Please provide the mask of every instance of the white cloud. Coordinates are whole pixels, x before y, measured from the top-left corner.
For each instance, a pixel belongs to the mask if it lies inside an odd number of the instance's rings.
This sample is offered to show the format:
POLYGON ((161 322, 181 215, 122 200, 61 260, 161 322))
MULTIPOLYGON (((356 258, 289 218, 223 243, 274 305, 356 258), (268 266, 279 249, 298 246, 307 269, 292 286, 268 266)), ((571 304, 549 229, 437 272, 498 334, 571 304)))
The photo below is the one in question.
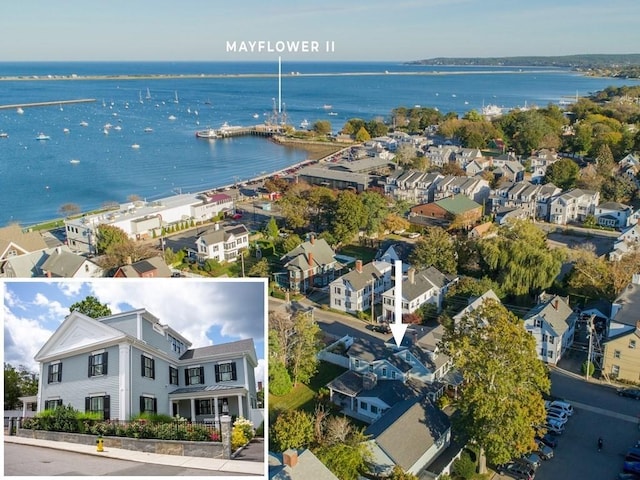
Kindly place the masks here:
POLYGON ((65 281, 56 283, 60 291, 67 297, 72 298, 79 294, 82 288, 85 284, 82 282, 65 281))
POLYGON ((15 316, 5 305, 4 310, 4 361, 13 365, 13 366, 24 365, 34 372, 38 372, 38 367, 33 357, 42 347, 52 334, 54 332, 41 325, 36 319, 15 316))
POLYGON ((46 313, 40 317, 46 319, 52 319, 58 322, 62 322, 69 313, 69 308, 62 305, 60 302, 56 301, 49 300, 46 296, 41 293, 37 293, 34 299, 34 304, 41 307, 46 308, 46 313))
POLYGON ((258 365, 254 370, 256 383, 261 382, 262 382, 263 388, 265 387, 265 375, 267 367, 266 360, 264 359, 259 359, 258 361, 258 365))

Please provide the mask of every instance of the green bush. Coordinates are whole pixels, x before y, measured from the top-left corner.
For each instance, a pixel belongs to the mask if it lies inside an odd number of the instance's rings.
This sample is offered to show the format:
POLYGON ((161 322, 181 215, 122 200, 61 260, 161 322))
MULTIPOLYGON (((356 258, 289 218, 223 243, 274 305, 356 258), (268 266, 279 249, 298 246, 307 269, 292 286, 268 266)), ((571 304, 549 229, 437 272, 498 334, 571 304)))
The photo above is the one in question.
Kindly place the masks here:
POLYGON ((153 423, 173 423, 175 420, 175 418, 169 415, 163 414, 158 414, 145 412, 140 414, 136 415, 131 418, 132 421, 139 420, 144 420, 153 423))
POLYGON ((254 437, 254 431, 253 424, 250 420, 240 417, 233 423, 233 430, 238 429, 242 430, 245 438, 249 441, 254 437))
POLYGON ((256 437, 264 437, 264 422, 261 422, 257 429, 255 433, 256 437))
POLYGON ((464 451, 459 458, 454 461, 452 467, 452 472, 457 476, 467 480, 471 479, 475 476, 476 472, 476 463, 472 460, 470 455, 468 452, 464 451))
POLYGON ((581 371, 583 375, 587 374, 589 377, 593 376, 595 369, 595 365, 591 362, 585 361, 582 365, 581 367, 581 371), (588 375, 587 372, 587 368, 588 370, 588 375))

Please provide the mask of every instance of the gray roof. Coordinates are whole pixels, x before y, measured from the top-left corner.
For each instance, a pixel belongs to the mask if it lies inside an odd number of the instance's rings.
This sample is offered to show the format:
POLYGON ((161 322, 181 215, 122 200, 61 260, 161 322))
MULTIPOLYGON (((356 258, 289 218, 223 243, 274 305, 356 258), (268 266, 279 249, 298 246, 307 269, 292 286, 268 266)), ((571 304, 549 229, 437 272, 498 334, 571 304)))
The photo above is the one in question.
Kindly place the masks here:
POLYGON ((386 359, 395 352, 391 351, 385 344, 378 341, 371 341, 361 338, 355 338, 353 343, 347 353, 351 357, 370 363, 377 360, 386 359))
POLYGON ((180 358, 182 360, 196 360, 216 356, 226 356, 236 354, 251 353, 255 359, 256 356, 253 339, 245 339, 237 341, 191 349, 187 350, 180 358))
POLYGON ((378 445, 394 462, 405 470, 410 469, 435 442, 443 436, 450 427, 450 422, 447 416, 428 400, 415 397, 397 404, 393 407, 381 418, 366 429, 365 434, 372 437, 378 445))
POLYGON ((233 236, 238 237, 249 233, 245 225, 241 224, 240 225, 236 225, 217 230, 209 230, 200 235, 200 238, 204 241, 209 245, 212 245, 226 241, 233 236))
POLYGON ((150 272, 157 271, 156 277, 160 277, 167 278, 171 276, 171 269, 166 264, 164 260, 160 257, 156 256, 127 265, 122 266, 119 270, 128 278, 132 278, 141 277, 150 272))
POLYGON ((52 276, 59 277, 72 277, 80 268, 84 262, 88 260, 84 257, 62 249, 54 249, 47 259, 42 265, 42 270, 46 272, 50 272, 52 276))
POLYGON ((366 174, 362 174, 314 167, 304 167, 297 172, 300 177, 305 177, 321 179, 327 179, 351 182, 359 184, 368 185, 370 181, 370 176, 366 174))
POLYGON ((358 393, 357 397, 366 397, 377 398, 385 402, 387 405, 392 406, 402 401, 414 398, 417 396, 425 396, 420 386, 417 382, 408 381, 405 383, 399 380, 382 380, 378 379, 376 386, 368 390, 363 389, 358 393))
POLYGON ((327 387, 337 391, 348 396, 355 397, 363 388, 363 384, 362 375, 352 370, 348 370, 327 384, 327 387))
MULTIPOLYGON (((353 289, 357 291, 365 288, 365 287, 372 279, 377 280, 383 277, 385 275, 376 267, 382 265, 376 265, 373 261, 363 266, 361 272, 358 272, 356 268, 341 277, 343 282, 349 282, 353 289)), ((388 264, 390 268, 390 264, 388 264)))
POLYGON ((409 279, 403 281, 402 286, 402 292, 404 299, 410 302, 434 287, 440 289, 455 279, 456 275, 445 275, 434 267, 431 266, 427 268, 416 272, 415 271, 413 284, 409 279))
POLYGON ((285 267, 297 267, 304 271, 310 269, 309 258, 309 253, 312 254, 314 267, 336 263, 334 252, 328 244, 325 239, 319 238, 311 241, 307 241, 301 244, 297 247, 283 256, 281 260, 285 261, 285 267))
POLYGON ((283 464, 283 455, 280 453, 269 452, 269 480, 339 480, 309 449, 297 451, 298 456, 297 463, 293 468, 283 464))
POLYGON ((613 318, 616 322, 621 323, 635 327, 638 321, 640 321, 640 285, 631 282, 621 293, 615 301, 613 305, 620 305, 620 309, 613 318))
POLYGON ((20 249, 26 252, 31 252, 46 249, 47 245, 40 232, 30 232, 24 233, 18 224, 13 224, 0 228, 0 255, 2 255, 11 244, 15 245, 20 249))
POLYGON ((242 385, 221 385, 218 384, 214 385, 202 385, 186 387, 181 387, 169 393, 172 394, 180 394, 202 392, 210 392, 223 391, 235 389, 245 387, 242 385))
POLYGON ((558 335, 562 335, 569 327, 573 323, 577 320, 577 316, 563 297, 556 295, 550 299, 536 306, 527 313, 524 317, 525 322, 536 317, 542 318, 549 324, 558 335))

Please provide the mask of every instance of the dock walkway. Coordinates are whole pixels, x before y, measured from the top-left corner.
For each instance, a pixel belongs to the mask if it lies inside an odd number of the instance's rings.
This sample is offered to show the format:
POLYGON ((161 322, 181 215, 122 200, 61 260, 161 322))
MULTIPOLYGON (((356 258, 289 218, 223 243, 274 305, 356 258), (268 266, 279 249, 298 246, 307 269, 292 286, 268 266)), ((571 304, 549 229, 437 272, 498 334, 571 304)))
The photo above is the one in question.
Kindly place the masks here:
POLYGON ((5 105, 0 105, 0 110, 7 109, 12 109, 33 107, 48 106, 55 106, 68 104, 87 103, 95 102, 97 100, 88 98, 86 99, 62 100, 30 103, 13 104, 5 105))

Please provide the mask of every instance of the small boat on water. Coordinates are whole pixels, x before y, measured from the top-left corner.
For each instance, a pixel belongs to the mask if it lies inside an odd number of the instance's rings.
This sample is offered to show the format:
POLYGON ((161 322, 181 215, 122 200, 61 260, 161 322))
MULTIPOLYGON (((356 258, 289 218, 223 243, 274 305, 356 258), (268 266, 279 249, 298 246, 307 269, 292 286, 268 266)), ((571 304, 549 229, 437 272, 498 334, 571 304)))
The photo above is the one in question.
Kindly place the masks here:
POLYGON ((79 164, 80 162, 80 160, 76 159, 71 159, 70 162, 72 164, 79 164))
POLYGON ((259 114, 257 113, 255 113, 251 116, 255 119, 259 118, 259 114))
POLYGON ((214 139, 218 137, 218 135, 215 129, 209 128, 210 129, 201 130, 196 132, 196 137, 199 138, 210 139, 214 139))
POLYGON ((149 88, 147 88, 146 93, 146 97, 144 98, 148 99, 151 99, 151 96, 149 88))
POLYGON ((176 118, 174 115, 173 115, 171 115, 167 118, 172 121, 177 119, 176 118))
POLYGON ((145 133, 152 133, 153 131, 154 130, 150 127, 146 127, 144 130, 145 133))
POLYGON ((50 136, 46 135, 45 134, 41 132, 34 138, 37 140, 41 141, 50 140, 50 136))
POLYGON ((17 107, 16 112, 18 114, 23 114, 24 112, 24 111, 21 107, 17 107))
POLYGON ((332 112, 334 111, 330 112, 329 111, 328 115, 332 116, 336 116, 339 114, 336 112, 332 112))
POLYGON ((8 138, 8 133, 4 132, 0 132, 0 138, 8 138))
POLYGON ((80 124, 80 126, 85 127, 89 126, 88 125, 88 122, 84 121, 81 121, 80 124))
POLYGON ((139 149, 140 147, 140 145, 138 144, 132 144, 131 147, 133 149, 139 149))
POLYGON ((308 129, 310 125, 309 121, 306 119, 304 119, 300 124, 300 128, 304 129, 308 129))
POLYGON ((173 103, 177 104, 179 103, 178 94, 176 90, 175 93, 175 97, 173 103))
POLYGON ((63 131, 63 133, 68 134, 70 133, 70 130, 68 128, 64 128, 63 131))
POLYGON ((119 131, 123 128, 119 125, 116 125, 114 128, 115 130, 119 131))
POLYGON ((332 109, 332 105, 328 104, 324 104, 323 107, 323 109, 327 110, 331 110, 332 109))

